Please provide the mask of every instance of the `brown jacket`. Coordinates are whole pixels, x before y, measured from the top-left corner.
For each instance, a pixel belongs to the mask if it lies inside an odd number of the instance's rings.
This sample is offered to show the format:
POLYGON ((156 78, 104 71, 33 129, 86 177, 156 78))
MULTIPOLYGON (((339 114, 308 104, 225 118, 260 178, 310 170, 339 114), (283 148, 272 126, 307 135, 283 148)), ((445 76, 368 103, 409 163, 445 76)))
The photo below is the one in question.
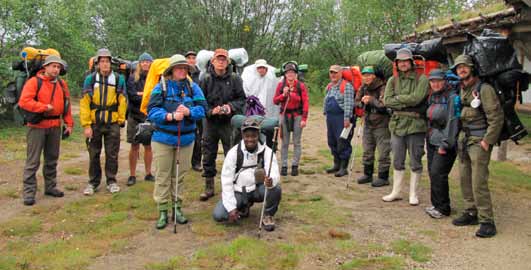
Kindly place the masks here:
POLYGON ((363 84, 360 89, 356 94, 355 99, 355 106, 358 108, 364 108, 365 114, 365 125, 370 128, 379 128, 388 127, 390 116, 387 112, 387 109, 384 105, 383 101, 385 89, 385 83, 381 79, 377 78, 369 85, 363 84), (361 102, 362 96, 368 95, 373 97, 369 103, 365 105, 365 104, 361 102))

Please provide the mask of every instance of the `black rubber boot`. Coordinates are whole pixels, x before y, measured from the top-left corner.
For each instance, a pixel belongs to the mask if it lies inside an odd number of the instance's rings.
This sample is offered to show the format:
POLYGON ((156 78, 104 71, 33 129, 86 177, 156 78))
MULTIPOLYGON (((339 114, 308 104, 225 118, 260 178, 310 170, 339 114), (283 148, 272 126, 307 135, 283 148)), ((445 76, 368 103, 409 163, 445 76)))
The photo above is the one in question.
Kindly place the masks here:
POLYGON ((357 179, 358 184, 362 184, 371 183, 373 179, 372 178, 373 170, 373 165, 364 165, 364 175, 363 175, 357 179))
POLYGON ((335 177, 342 177, 346 175, 348 175, 348 168, 349 160, 341 160, 340 163, 340 167, 339 171, 335 173, 335 177))
POLYGON ((339 171, 340 167, 340 160, 334 157, 334 161, 332 162, 334 162, 333 167, 326 170, 326 173, 330 174, 335 173, 338 171, 339 171))
POLYGON ((379 172, 378 174, 378 178, 371 183, 372 187, 380 187, 389 185, 389 179, 388 181, 389 175, 389 171, 384 171, 386 172, 379 172))

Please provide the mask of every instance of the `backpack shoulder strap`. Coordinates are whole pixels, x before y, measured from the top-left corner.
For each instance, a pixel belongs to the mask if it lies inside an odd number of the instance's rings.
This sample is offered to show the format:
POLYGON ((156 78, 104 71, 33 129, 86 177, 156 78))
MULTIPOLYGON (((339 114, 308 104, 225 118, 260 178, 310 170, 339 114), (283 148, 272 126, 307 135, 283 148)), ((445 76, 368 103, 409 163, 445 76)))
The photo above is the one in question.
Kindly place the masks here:
POLYGON ((236 167, 236 171, 234 172, 238 173, 241 169, 243 164, 243 151, 241 149, 241 140, 237 145, 237 156, 236 167))
POLYGON ((34 99, 36 101, 38 101, 38 95, 42 86, 43 82, 42 79, 37 76, 35 76, 35 77, 37 81, 37 88, 36 93, 34 99))
POLYGON ((340 93, 343 94, 345 93, 346 86, 347 82, 347 80, 343 79, 342 80, 342 81, 340 85, 340 93))

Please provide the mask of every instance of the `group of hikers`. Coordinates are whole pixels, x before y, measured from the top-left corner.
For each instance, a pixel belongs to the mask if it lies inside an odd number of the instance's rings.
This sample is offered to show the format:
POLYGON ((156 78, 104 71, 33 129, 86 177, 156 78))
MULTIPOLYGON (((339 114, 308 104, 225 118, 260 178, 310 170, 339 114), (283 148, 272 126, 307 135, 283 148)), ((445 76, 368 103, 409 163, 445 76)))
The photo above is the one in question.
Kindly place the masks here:
MULTIPOLYGON (((213 219, 219 222, 235 222, 249 215, 249 209, 255 203, 264 202, 261 225, 267 232, 275 229, 274 217, 281 199, 280 176, 288 176, 288 149, 291 140, 294 147, 290 174, 297 177, 302 150, 301 137, 308 120, 309 110, 308 88, 299 77, 299 67, 295 61, 289 61, 281 67, 281 80, 274 75, 274 68, 261 58, 246 68, 240 77, 230 66, 230 59, 227 49, 216 49, 206 70, 200 76, 194 51, 173 55, 156 86, 150 89, 146 114, 139 109, 146 96, 145 82, 153 59, 147 52, 140 55, 136 69, 128 80, 111 67, 112 54, 108 49, 98 49, 95 59, 96 71, 88 75, 84 82, 79 115, 90 158, 88 186, 82 192, 89 197, 97 192, 103 177, 100 161, 102 146, 105 150, 105 168, 106 188, 111 194, 121 191, 117 181, 120 128, 127 126, 127 141, 130 145, 128 187, 137 182, 136 169, 140 145, 144 147, 145 181, 154 181, 153 197, 160 213, 155 228, 163 229, 173 220, 181 225, 187 222, 178 193, 179 186, 190 169, 202 172, 206 186, 199 199, 204 202, 215 196, 216 159, 220 140, 225 158, 221 172, 221 199, 213 209, 213 219), (237 131, 230 120, 237 115, 243 115, 250 98, 263 105, 265 116, 277 119, 279 128, 264 130, 261 118, 246 116, 237 131), (138 126, 148 121, 155 126, 150 140, 137 141, 138 126), (279 168, 275 153, 278 136, 281 140, 281 160, 279 168)), ((323 112, 326 118, 328 144, 333 156, 333 167, 325 171, 339 177, 348 176, 352 150, 351 142, 357 122, 362 131, 363 159, 363 175, 356 180, 360 184, 370 183, 374 187, 388 186, 392 152, 394 169, 392 191, 381 199, 386 202, 399 201, 405 176, 405 155, 409 154, 410 176, 409 205, 419 205, 417 191, 423 169, 422 158, 427 148, 432 205, 425 210, 430 217, 438 219, 451 215, 448 175, 458 154, 461 188, 466 207, 461 216, 453 220, 454 226, 480 225, 477 237, 490 237, 496 234, 488 181, 490 153, 499 135, 504 118, 493 88, 479 79, 470 56, 460 55, 451 69, 460 79, 459 87, 453 87, 446 81, 446 73, 441 70, 432 70, 428 76, 416 74, 412 51, 405 48, 398 50, 395 62, 398 74, 386 80, 378 77, 373 66, 361 67, 362 81, 360 90, 342 76, 342 66, 330 65, 323 112), (378 152, 378 175, 373 179, 376 148, 378 152), (356 121, 356 107, 365 113, 356 121)), ((44 115, 37 124, 28 123, 26 164, 24 170, 23 204, 34 205, 37 188, 36 173, 40 164, 40 155, 44 153, 43 175, 45 183, 44 194, 60 198, 65 194, 57 188, 57 164, 61 138, 72 133, 73 123, 71 109, 67 101, 70 97, 67 84, 58 76, 66 64, 59 56, 47 56, 41 71, 25 84, 19 103, 20 108, 44 115)))

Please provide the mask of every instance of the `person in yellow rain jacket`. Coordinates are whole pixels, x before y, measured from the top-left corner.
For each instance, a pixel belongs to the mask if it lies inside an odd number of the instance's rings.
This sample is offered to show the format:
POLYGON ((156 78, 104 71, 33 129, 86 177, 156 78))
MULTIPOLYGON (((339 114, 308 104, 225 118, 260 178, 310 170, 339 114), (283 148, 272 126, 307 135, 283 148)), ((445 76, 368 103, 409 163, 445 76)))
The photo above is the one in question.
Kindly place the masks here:
POLYGON ((97 70, 86 77, 83 88, 83 96, 80 102, 80 119, 81 125, 84 129, 84 134, 87 140, 87 146, 90 158, 89 173, 89 185, 84 189, 84 194, 89 196, 94 194, 98 187, 101 181, 102 175, 100 160, 101 149, 103 143, 105 148, 105 172, 108 192, 115 193, 120 191, 116 178, 118 167, 118 156, 120 144, 120 127, 124 127, 127 105, 125 94, 125 80, 123 76, 112 71, 111 66, 112 55, 108 49, 103 48, 98 50, 96 57, 97 70))

